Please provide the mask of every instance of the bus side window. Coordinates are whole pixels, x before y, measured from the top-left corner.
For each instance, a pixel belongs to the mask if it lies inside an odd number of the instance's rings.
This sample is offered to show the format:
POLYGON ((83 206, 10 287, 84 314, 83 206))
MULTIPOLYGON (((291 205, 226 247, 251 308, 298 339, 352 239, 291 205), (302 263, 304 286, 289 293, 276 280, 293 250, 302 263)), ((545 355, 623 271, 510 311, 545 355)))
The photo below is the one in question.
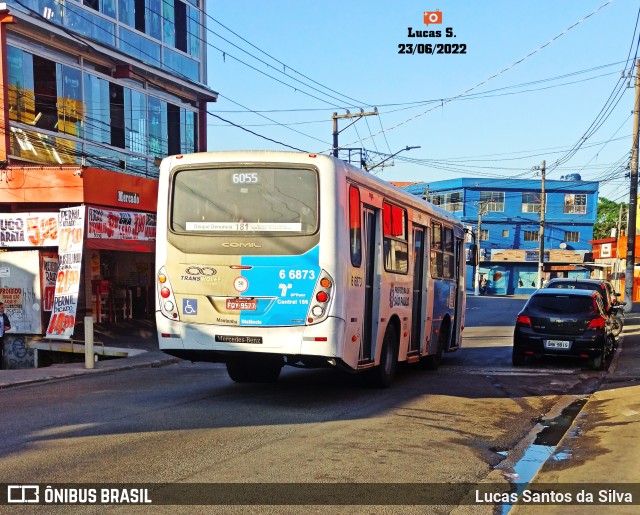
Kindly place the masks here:
POLYGON ((384 202, 383 205, 383 247, 384 263, 386 271, 408 274, 408 256, 407 221, 407 213, 406 209, 384 202))
POLYGON ((442 224, 434 222, 432 225, 431 257, 431 276, 435 278, 442 278, 444 274, 443 251, 443 239, 442 224))
POLYGON ((361 224, 361 215, 360 194, 358 189, 353 186, 349 186, 349 226, 351 262, 354 267, 360 267, 362 262, 362 247, 361 224))

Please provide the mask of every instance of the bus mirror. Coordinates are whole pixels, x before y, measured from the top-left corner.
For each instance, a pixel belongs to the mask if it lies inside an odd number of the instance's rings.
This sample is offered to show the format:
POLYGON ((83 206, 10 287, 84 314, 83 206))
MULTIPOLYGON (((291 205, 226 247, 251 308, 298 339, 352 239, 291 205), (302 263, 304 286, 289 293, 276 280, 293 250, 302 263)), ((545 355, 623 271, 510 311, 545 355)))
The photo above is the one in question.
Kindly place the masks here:
POLYGON ((478 259, 477 258, 477 254, 478 250, 476 244, 471 244, 468 249, 469 251, 468 256, 467 263, 472 266, 477 266, 478 259))

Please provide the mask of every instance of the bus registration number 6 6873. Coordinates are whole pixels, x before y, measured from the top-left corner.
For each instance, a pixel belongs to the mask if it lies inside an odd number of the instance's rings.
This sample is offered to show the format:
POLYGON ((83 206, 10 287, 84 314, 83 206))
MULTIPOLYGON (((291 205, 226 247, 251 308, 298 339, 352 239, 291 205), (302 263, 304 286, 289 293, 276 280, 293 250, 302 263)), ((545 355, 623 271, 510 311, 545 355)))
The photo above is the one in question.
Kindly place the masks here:
POLYGON ((257 310, 257 299, 226 299, 226 309, 231 310, 257 310))

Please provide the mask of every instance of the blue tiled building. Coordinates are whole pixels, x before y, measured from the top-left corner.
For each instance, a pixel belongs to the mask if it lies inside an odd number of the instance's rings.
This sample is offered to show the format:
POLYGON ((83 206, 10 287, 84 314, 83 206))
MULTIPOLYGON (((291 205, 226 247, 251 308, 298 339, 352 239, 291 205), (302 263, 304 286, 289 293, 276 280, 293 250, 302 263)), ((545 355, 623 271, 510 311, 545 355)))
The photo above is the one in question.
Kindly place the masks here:
MULTIPOLYGON (((403 188, 420 197, 425 198, 460 217, 465 225, 476 234, 480 209, 481 211, 480 258, 480 274, 489 280, 489 292, 496 294, 530 293, 535 287, 537 280, 540 242, 539 237, 541 200, 541 180, 460 178, 428 183, 415 183, 403 188)), ((577 174, 572 174, 565 180, 545 180, 545 196, 544 267, 545 277, 588 275, 585 270, 574 270, 573 264, 582 262, 586 253, 591 251, 590 241, 593 237, 593 226, 596 220, 598 197, 598 182, 581 181, 577 174)), ((467 288, 473 288, 473 268, 467 266, 467 288)))

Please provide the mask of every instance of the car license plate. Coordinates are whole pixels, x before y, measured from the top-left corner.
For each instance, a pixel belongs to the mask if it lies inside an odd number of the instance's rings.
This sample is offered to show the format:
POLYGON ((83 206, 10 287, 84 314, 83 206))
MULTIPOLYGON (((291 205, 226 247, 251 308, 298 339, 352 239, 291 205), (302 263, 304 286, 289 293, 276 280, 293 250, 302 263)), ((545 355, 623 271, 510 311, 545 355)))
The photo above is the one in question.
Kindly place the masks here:
POLYGON ((548 349, 570 349, 571 345, 571 341, 553 340, 545 340, 544 343, 544 347, 548 349))
POLYGON ((226 309, 231 310, 257 310, 257 299, 226 299, 226 309))

